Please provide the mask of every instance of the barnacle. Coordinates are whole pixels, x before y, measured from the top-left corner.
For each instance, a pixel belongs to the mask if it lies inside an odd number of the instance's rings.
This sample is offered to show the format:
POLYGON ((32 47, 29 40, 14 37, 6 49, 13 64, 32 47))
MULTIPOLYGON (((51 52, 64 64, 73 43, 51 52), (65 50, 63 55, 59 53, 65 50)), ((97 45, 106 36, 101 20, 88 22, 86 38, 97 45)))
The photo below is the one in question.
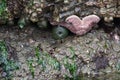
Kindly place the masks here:
POLYGON ((41 22, 42 18, 46 18, 47 20, 51 22, 52 21, 60 22, 65 21, 65 20, 68 16, 75 15, 76 15, 82 18, 88 15, 94 14, 105 18, 105 21, 111 20, 115 17, 120 17, 120 5, 119 0, 87 0, 55 0, 1 0, 0 3, 0 24, 5 24, 6 22, 10 23, 14 23, 14 19, 20 19, 24 14, 24 18, 25 17, 29 18, 27 19, 33 22, 41 22), (91 6, 88 6, 89 4, 91 6), (86 5, 87 3, 88 5, 86 5))

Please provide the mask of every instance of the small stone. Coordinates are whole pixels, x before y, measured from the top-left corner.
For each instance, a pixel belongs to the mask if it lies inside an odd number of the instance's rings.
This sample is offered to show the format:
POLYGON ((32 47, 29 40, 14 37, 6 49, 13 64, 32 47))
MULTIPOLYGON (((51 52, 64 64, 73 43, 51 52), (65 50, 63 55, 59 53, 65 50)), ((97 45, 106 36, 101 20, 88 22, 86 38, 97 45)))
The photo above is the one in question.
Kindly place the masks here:
POLYGON ((108 73, 112 72, 111 68, 109 67, 107 67, 104 71, 104 72, 110 74, 108 73))
POLYGON ((31 44, 35 42, 33 39, 29 39, 29 43, 31 44))

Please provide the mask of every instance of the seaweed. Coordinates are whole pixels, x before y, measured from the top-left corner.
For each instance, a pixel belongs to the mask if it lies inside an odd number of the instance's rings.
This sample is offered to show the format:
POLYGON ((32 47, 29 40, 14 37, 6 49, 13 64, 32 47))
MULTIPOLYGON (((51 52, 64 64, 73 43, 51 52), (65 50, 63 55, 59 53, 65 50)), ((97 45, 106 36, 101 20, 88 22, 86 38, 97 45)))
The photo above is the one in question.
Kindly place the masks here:
POLYGON ((40 66, 41 72, 45 72, 43 71, 47 70, 47 67, 50 67, 54 70, 60 70, 60 63, 56 60, 58 59, 53 58, 49 53, 42 51, 37 47, 35 49, 35 61, 34 59, 30 57, 31 58, 28 58, 27 62, 29 70, 33 78, 34 78, 35 74, 34 76, 35 70, 36 69, 34 65, 33 67, 33 63, 37 63, 36 67, 37 66, 40 66))
POLYGON ((1 24, 5 24, 7 20, 8 17, 7 10, 6 0, 1 0, 0 3, 0 22, 1 24))
POLYGON ((82 77, 78 76, 77 71, 78 68, 77 67, 76 60, 75 62, 76 57, 74 48, 72 47, 70 47, 69 50, 71 54, 71 57, 70 58, 66 57, 63 59, 63 63, 66 69, 68 69, 70 73, 71 77, 67 75, 65 75, 65 80, 80 80, 81 78, 82 77), (69 59, 71 60, 73 61, 69 61, 69 59))
POLYGON ((37 59, 37 63, 40 65, 42 65, 43 71, 45 69, 47 64, 53 67, 54 69, 59 70, 60 70, 60 63, 56 60, 58 59, 53 58, 49 53, 42 51, 40 51, 38 47, 34 49, 36 50, 35 51, 36 55, 35 55, 37 59), (46 57, 47 57, 47 58, 46 59, 46 57))
POLYGON ((35 69, 33 65, 33 61, 34 63, 33 59, 29 58, 27 61, 30 73, 31 73, 33 79, 35 75, 34 76, 35 70, 35 69))
POLYGON ((1 74, 3 78, 8 79, 12 78, 12 73, 11 72, 15 70, 19 69, 19 64, 13 60, 12 61, 9 57, 9 52, 8 54, 9 50, 8 52, 7 47, 5 41, 0 41, 0 66, 2 69, 2 73, 4 74, 1 74))

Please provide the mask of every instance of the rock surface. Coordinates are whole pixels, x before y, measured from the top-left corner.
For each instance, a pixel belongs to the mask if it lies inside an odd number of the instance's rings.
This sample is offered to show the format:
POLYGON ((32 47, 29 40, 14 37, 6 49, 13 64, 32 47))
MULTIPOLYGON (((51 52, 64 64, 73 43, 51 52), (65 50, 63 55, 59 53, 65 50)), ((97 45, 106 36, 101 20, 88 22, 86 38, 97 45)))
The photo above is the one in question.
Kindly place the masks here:
MULTIPOLYGON (((65 75, 67 71, 68 76, 71 77, 71 75, 67 69, 66 72, 57 70, 55 70, 47 64, 46 65, 47 69, 46 67, 45 71, 41 71, 42 67, 41 65, 37 65, 37 64, 35 61, 33 64, 35 71, 34 75, 35 75, 34 79, 33 79, 31 74, 30 73, 27 63, 27 61, 29 58, 33 58, 33 60, 34 60, 38 59, 35 56, 35 51, 34 47, 40 47, 40 49, 48 53, 60 62, 60 64, 63 64, 63 59, 64 59, 66 55, 68 59, 71 64, 73 62, 72 58, 73 56, 71 53, 70 48, 72 47, 75 51, 75 56, 76 56, 75 60, 75 64, 77 64, 78 68, 78 73, 82 73, 87 74, 86 80, 90 80, 91 77, 96 77, 94 76, 98 75, 100 76, 96 78, 102 79, 105 78, 110 80, 118 78, 120 77, 111 73, 118 72, 119 72, 120 68, 120 43, 117 43, 113 40, 112 40, 110 36, 101 29, 99 30, 93 30, 87 34, 83 36, 78 36, 72 35, 62 40, 53 40, 51 36, 51 32, 38 29, 35 27, 28 26, 21 30, 21 29, 16 28, 16 26, 12 27, 0 27, 0 40, 6 40, 16 51, 18 59, 15 60, 21 64, 19 70, 13 72, 13 79, 17 80, 21 79, 34 80, 43 79, 52 80, 64 80, 63 74, 64 75, 65 75)), ((63 67, 61 67, 61 70, 65 70, 63 65, 63 67)), ((48 59, 46 55, 44 59, 48 59)))

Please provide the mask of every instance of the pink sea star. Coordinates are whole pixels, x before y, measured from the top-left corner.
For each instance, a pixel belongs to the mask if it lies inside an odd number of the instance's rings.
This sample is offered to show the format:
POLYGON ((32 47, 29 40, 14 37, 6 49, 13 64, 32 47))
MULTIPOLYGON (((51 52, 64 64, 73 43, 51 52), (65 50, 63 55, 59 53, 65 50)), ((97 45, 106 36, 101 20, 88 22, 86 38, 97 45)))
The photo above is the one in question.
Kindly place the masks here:
POLYGON ((67 17, 65 21, 67 23, 73 25, 71 26, 63 26, 65 27, 71 31, 72 32, 78 35, 83 35, 92 29, 92 27, 100 21, 100 18, 98 16, 94 15, 90 15, 85 17, 81 20, 78 16, 74 15, 70 15, 72 16, 67 17))

